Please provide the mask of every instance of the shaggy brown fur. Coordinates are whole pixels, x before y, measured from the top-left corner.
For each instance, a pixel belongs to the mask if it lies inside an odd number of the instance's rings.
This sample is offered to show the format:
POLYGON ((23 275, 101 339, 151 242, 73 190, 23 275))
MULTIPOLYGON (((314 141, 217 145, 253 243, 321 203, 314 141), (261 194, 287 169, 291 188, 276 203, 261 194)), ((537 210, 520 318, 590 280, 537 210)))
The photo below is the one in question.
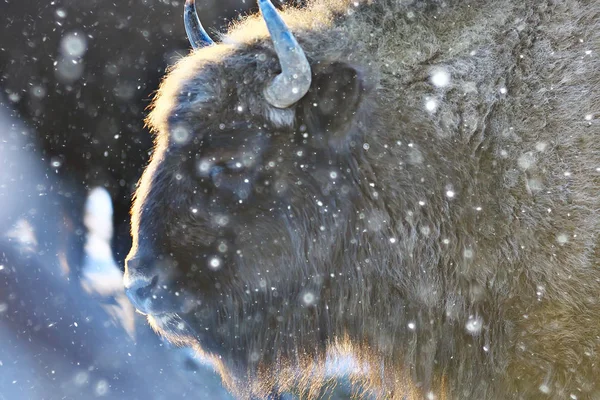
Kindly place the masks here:
POLYGON ((174 342, 195 346, 218 364, 227 384, 242 397, 263 396, 273 391, 297 390, 306 398, 315 397, 319 386, 327 381, 324 358, 351 353, 360 364, 353 377, 377 398, 516 399, 600 399, 600 5, 595 1, 369 1, 317 0, 305 9, 286 9, 283 15, 313 65, 313 84, 308 94, 295 106, 281 111, 268 105, 261 94, 265 84, 280 71, 261 17, 248 17, 222 38, 222 44, 192 52, 171 70, 161 86, 148 121, 157 134, 153 158, 140 182, 133 212, 133 244, 128 275, 158 275, 157 311, 148 318, 158 331, 174 342), (159 301, 175 291, 183 300, 159 301))

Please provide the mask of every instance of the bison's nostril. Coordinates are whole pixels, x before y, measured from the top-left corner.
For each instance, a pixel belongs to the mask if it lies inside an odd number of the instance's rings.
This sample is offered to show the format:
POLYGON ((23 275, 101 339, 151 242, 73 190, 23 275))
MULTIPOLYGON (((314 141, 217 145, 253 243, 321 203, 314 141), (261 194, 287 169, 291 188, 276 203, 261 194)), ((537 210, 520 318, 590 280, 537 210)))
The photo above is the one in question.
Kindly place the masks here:
POLYGON ((139 278, 129 281, 126 285, 126 294, 134 306, 141 312, 146 314, 151 312, 152 299, 154 291, 158 285, 158 276, 155 276, 151 279, 143 278, 139 278))
POLYGON ((146 286, 141 287, 136 290, 136 294, 139 299, 145 299, 150 298, 152 293, 152 289, 156 287, 157 285, 158 280, 158 276, 154 276, 148 285, 146 286))

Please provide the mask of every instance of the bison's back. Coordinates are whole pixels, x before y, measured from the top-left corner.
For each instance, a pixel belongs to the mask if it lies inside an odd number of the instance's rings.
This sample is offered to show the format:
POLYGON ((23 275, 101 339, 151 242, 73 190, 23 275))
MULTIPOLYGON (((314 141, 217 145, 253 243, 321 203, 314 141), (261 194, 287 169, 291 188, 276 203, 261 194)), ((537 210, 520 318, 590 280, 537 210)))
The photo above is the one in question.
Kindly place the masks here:
POLYGON ((486 5, 464 2, 439 9, 432 14, 404 11, 399 17, 382 19, 379 42, 367 43, 378 57, 379 94, 388 112, 385 129, 370 138, 369 163, 375 166, 377 182, 403 237, 417 237, 413 243, 405 244, 404 254, 422 255, 395 267, 412 270, 418 282, 411 290, 402 285, 406 297, 428 315, 438 315, 443 328, 435 334, 435 357, 415 352, 415 365, 448 356, 446 373, 453 378, 456 396, 507 397, 518 394, 530 399, 545 393, 557 398, 571 394, 581 398, 597 396, 600 313, 600 273, 599 269, 600 197, 600 59, 600 6, 591 2, 536 3, 533 7, 515 2, 490 2, 486 5), (485 326, 480 336, 461 349, 465 328, 473 318, 485 326), (445 293, 445 297, 423 297, 422 288, 435 287, 426 293, 445 293), (494 383, 479 374, 483 371, 499 374, 494 383), (459 308, 458 317, 448 317, 453 304, 459 308), (447 247, 434 244, 450 238, 447 247))

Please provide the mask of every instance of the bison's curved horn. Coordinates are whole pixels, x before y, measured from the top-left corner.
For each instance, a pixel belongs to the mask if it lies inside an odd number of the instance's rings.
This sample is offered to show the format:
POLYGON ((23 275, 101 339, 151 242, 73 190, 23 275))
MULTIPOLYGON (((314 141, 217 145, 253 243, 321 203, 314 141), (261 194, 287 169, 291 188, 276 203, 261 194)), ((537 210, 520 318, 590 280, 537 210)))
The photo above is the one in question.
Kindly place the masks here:
POLYGON ((276 9, 270 0, 258 0, 258 4, 268 29, 281 66, 282 72, 270 82, 264 90, 264 94, 268 102, 272 105, 279 108, 285 108, 291 106, 302 98, 307 92, 311 83, 311 73, 310 66, 304 52, 278 13, 276 9))
POLYGON ((184 13, 184 22, 186 33, 191 44, 194 49, 203 47, 214 44, 214 42, 210 37, 203 27, 197 14, 195 6, 195 0, 185 0, 184 13))

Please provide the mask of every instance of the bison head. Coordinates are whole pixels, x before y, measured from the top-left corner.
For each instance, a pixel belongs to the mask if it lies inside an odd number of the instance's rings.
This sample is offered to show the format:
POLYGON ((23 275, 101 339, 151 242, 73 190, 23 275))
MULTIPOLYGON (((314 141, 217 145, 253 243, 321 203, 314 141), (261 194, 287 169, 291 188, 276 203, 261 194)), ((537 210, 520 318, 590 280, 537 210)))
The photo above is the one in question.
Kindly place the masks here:
MULTIPOLYGON (((219 364, 227 383, 240 389, 235 377, 262 374, 266 378, 271 368, 290 369, 323 357, 336 325, 345 322, 330 317, 330 307, 345 307, 344 302, 356 303, 337 281, 360 280, 360 269, 352 264, 356 241, 356 220, 361 217, 365 202, 375 200, 359 164, 364 150, 361 136, 378 128, 366 119, 377 113, 374 101, 370 96, 373 83, 365 78, 365 66, 352 65, 347 59, 325 59, 307 42, 304 52, 268 0, 259 2, 270 35, 258 19, 246 21, 245 37, 228 39, 233 43, 213 45, 196 18, 191 2, 186 3, 186 25, 193 45, 209 44, 181 60, 164 80, 147 122, 157 132, 153 156, 139 183, 132 213, 133 247, 127 259, 125 284, 131 300, 159 332, 175 343, 192 345, 219 364)), ((262 386, 249 390, 254 394, 287 386, 283 381, 260 379, 262 386)))

